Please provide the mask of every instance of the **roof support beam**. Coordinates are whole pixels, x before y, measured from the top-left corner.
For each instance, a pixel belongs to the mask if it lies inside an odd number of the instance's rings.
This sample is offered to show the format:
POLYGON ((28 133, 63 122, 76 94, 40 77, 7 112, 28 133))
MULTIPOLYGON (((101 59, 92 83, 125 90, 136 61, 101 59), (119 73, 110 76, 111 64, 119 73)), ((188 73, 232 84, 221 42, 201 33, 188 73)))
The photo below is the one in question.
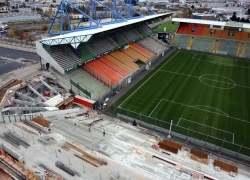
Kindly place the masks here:
POLYGON ((42 84, 52 91, 53 93, 58 94, 59 94, 57 91, 44 81, 42 80, 41 79, 42 84))
POLYGON ((46 101, 48 100, 37 91, 32 87, 29 85, 28 84, 28 88, 38 96, 44 101, 46 101))

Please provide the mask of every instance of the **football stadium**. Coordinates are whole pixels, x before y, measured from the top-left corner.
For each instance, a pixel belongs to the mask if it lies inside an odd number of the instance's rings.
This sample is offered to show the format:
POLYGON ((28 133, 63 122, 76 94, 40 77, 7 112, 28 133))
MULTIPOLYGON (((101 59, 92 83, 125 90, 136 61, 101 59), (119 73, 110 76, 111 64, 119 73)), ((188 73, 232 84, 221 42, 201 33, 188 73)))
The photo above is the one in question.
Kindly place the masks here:
MULTIPOLYGON (((122 10, 131 15, 126 17, 120 12, 114 11, 115 4, 107 6, 103 4, 107 11, 112 14, 110 21, 102 22, 102 19, 94 19, 85 14, 83 16, 89 18, 90 25, 83 24, 80 20, 76 30, 72 29, 68 20, 69 30, 63 31, 62 24, 59 32, 52 32, 53 23, 48 33, 52 36, 41 40, 36 44, 37 52, 40 57, 43 70, 52 72, 57 78, 64 82, 62 86, 74 93, 85 97, 95 104, 94 108, 97 109, 105 104, 107 99, 117 95, 119 91, 126 87, 142 72, 151 71, 116 101, 112 105, 108 103, 107 113, 139 124, 144 127, 168 134, 171 128, 171 135, 188 142, 192 145, 238 157, 243 161, 250 155, 250 142, 247 137, 250 128, 249 97, 250 87, 249 83, 250 55, 250 24, 178 18, 170 19, 174 25, 178 24, 177 30, 168 44, 157 39, 152 29, 152 24, 159 22, 165 23, 173 13, 155 14, 150 8, 146 7, 147 13, 143 14, 124 2, 122 10), (151 68, 160 58, 165 58, 157 67, 151 68)), ((57 11, 61 24, 67 12, 62 4, 57 11)), ((63 3, 67 3, 73 8, 77 8, 65 0, 63 3)))

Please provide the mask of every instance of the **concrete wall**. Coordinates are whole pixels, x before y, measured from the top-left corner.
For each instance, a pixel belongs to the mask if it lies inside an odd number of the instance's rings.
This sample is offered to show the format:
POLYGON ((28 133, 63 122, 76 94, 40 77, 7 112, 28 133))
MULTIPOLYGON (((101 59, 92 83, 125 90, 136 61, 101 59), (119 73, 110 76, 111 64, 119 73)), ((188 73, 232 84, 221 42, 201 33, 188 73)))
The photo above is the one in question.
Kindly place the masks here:
POLYGON ((63 115, 71 113, 75 113, 80 112, 80 109, 79 108, 75 108, 73 109, 59 110, 53 111, 49 111, 37 113, 36 113, 35 117, 37 114, 37 116, 48 117, 58 115, 63 115))
POLYGON ((36 45, 37 53, 42 59, 42 64, 45 65, 47 64, 45 63, 49 63, 51 68, 52 65, 55 69, 56 69, 62 74, 64 74, 65 73, 61 66, 53 59, 47 51, 43 48, 42 44, 38 41, 36 41, 36 45))

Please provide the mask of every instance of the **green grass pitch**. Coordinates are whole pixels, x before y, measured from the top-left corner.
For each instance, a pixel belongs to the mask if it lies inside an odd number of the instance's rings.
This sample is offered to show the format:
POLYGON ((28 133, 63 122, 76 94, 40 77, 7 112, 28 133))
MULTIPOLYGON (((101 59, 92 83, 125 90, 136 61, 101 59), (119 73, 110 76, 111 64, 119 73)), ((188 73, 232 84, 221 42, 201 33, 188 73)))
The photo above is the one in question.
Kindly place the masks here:
POLYGON ((250 83, 250 61, 224 57, 188 51, 176 51, 126 93, 109 108, 116 113, 120 113, 155 125, 161 127, 169 129, 169 123, 173 119, 173 131, 209 142, 223 147, 238 152, 241 145, 240 153, 250 156, 250 83))
POLYGON ((171 21, 168 21, 168 22, 162 25, 157 27, 158 28, 153 29, 154 32, 164 32, 164 28, 166 27, 166 32, 171 33, 175 33, 179 26, 179 25, 176 21, 173 25, 171 21))

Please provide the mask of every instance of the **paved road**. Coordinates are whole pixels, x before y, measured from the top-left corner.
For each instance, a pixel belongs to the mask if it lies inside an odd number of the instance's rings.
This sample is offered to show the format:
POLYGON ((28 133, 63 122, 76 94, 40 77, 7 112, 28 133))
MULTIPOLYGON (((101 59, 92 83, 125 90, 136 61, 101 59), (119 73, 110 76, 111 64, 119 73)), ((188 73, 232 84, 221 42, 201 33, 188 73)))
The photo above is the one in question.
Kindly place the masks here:
POLYGON ((28 65, 22 63, 10 61, 6 61, 0 60, 0 75, 2 75, 17 69, 22 68, 28 65))
POLYGON ((14 59, 23 58, 33 60, 39 61, 40 57, 36 53, 28 52, 12 49, 0 47, 0 56, 9 58, 14 59))

